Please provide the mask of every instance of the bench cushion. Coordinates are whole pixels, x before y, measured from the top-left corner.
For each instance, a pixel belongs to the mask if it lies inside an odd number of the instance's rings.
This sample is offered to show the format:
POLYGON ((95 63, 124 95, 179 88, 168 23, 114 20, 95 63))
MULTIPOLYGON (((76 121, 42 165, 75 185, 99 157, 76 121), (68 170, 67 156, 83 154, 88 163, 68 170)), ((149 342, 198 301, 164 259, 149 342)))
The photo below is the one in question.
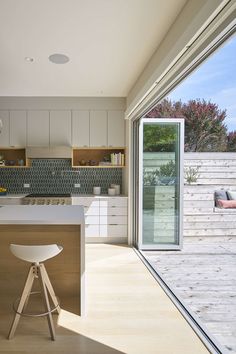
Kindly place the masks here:
POLYGON ((231 200, 236 200, 236 191, 227 191, 228 199, 231 200))
POLYGON ((217 202, 217 206, 221 208, 236 208, 236 200, 224 200, 218 199, 217 202))

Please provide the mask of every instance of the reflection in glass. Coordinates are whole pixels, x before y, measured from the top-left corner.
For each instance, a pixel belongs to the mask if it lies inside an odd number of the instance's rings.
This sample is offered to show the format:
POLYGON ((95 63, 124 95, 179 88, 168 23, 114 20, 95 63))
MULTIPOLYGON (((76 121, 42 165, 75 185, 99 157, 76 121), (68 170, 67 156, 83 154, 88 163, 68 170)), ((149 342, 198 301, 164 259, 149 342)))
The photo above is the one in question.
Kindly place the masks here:
POLYGON ((179 228, 179 165, 180 127, 178 123, 150 123, 148 122, 143 124, 143 230, 142 245, 171 244, 178 244, 179 238, 178 232, 179 228))

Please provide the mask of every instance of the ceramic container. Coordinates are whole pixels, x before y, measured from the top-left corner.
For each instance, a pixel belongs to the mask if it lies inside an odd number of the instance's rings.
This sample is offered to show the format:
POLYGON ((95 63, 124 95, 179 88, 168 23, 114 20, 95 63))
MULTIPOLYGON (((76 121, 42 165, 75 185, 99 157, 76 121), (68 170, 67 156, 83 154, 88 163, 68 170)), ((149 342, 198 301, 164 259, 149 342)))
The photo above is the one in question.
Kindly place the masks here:
POLYGON ((99 186, 94 186, 93 189, 93 194, 96 195, 100 195, 101 193, 101 187, 99 186))
POLYGON ((120 194, 120 185, 112 184, 111 183, 111 188, 114 188, 115 190, 115 194, 118 195, 120 194))
POLYGON ((117 195, 116 194, 115 188, 108 188, 108 195, 113 196, 117 195))

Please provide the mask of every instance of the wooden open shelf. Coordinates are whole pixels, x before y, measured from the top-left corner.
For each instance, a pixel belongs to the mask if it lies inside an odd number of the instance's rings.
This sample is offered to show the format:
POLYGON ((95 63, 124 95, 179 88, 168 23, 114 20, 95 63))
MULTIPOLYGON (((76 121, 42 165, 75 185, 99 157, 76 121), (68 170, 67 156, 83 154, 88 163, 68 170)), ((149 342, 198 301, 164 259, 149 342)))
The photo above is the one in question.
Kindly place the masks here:
POLYGON ((125 167, 125 157, 124 160, 124 164, 103 165, 99 165, 100 162, 104 161, 105 157, 109 158, 112 153, 118 154, 120 153, 125 155, 125 149, 123 148, 73 148, 72 151, 72 167, 87 168, 121 168, 125 167))
POLYGON ((29 161, 26 157, 26 149, 24 148, 0 148, 0 155, 3 155, 3 160, 5 161, 5 165, 0 165, 0 168, 22 168, 29 167, 29 161), (23 164, 22 164, 18 161, 23 161, 23 164))

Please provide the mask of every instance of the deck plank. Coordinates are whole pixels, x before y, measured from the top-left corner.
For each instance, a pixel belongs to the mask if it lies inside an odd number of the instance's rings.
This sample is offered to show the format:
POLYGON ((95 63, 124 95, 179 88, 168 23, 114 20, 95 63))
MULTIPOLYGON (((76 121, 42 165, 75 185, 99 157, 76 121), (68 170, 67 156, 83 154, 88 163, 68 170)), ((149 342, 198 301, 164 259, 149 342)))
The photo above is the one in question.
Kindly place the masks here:
POLYGON ((219 242, 209 243, 203 243, 199 240, 191 241, 187 238, 182 251, 145 251, 144 253, 147 259, 179 297, 200 320, 222 346, 231 353, 236 353, 236 252, 236 244, 227 242, 224 238, 218 238, 219 242))

